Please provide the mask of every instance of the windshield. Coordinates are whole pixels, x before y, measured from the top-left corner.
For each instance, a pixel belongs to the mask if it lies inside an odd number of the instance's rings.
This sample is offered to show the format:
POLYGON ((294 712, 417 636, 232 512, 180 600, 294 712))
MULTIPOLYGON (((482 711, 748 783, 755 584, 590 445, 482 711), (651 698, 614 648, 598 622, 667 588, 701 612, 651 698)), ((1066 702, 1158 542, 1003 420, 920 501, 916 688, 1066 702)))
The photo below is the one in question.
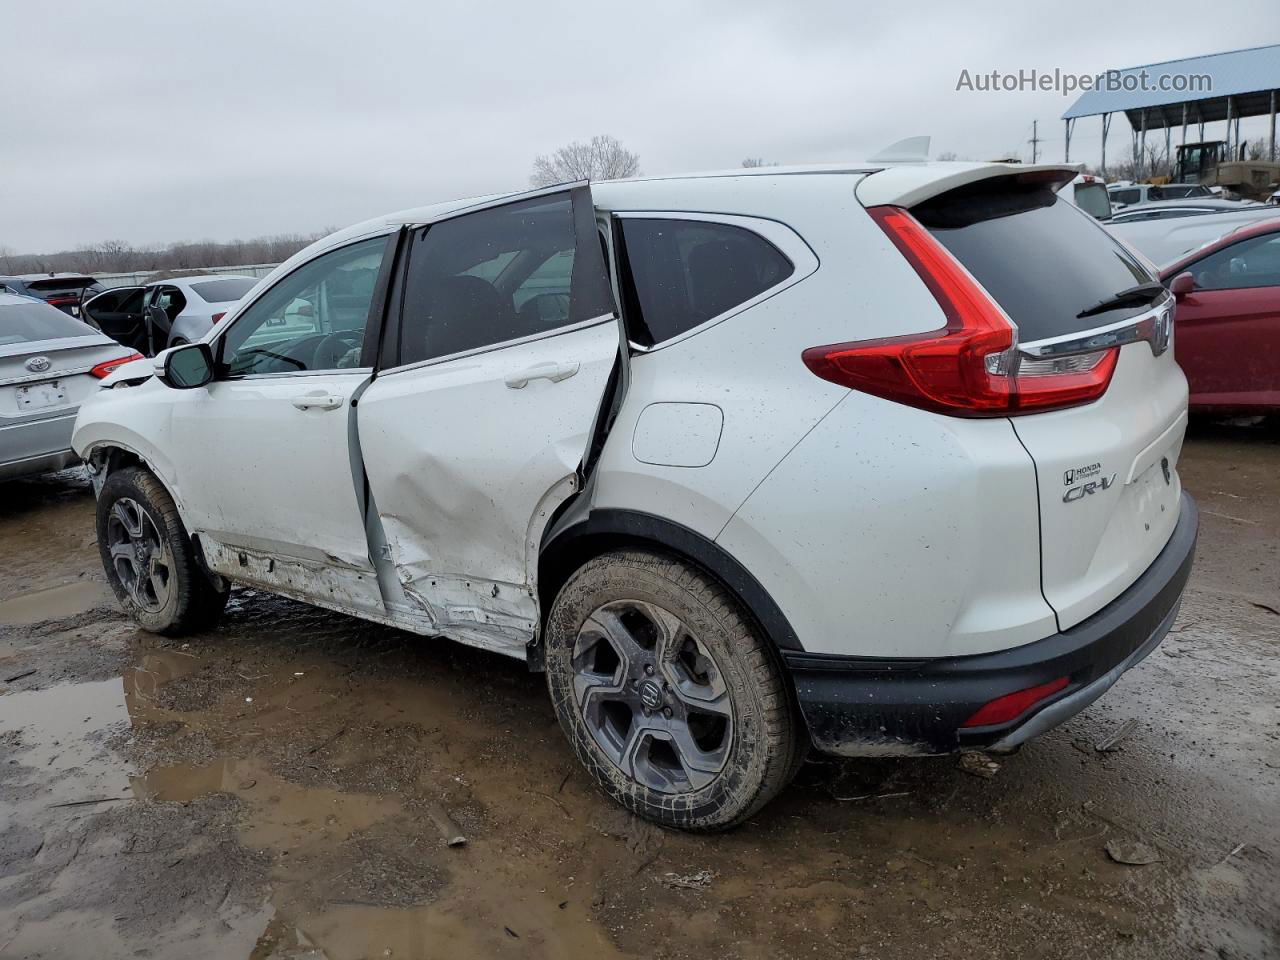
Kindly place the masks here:
POLYGON ((227 278, 190 283, 190 288, 198 294, 205 302, 216 303, 238 301, 259 281, 251 278, 227 278))
POLYGON ((0 346, 18 343, 73 337, 91 336, 97 333, 92 328, 55 308, 35 302, 0 305, 0 346))

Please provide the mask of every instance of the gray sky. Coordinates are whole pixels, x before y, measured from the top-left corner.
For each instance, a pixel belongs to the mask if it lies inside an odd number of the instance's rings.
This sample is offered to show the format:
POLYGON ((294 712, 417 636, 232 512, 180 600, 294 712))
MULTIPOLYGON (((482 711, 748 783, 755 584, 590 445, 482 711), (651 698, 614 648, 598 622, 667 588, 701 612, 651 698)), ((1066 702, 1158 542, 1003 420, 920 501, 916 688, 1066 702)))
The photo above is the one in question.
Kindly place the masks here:
MULTIPOLYGON (((1074 100, 1055 93, 957 93, 959 71, 1063 70, 1084 73, 1280 41, 1280 6, 1273 0, 1221 0, 1210 15, 1199 1, 1163 0, 1157 13, 1125 13, 1110 4, 909 3, 862 4, 837 0, 607 3, 602 0, 461 2, 292 0, 112 0, 9 0, 12 9, 0 64, 5 120, 0 135, 0 248, 39 253, 112 238, 144 244, 313 231, 432 201, 525 186, 534 155, 597 133, 612 133, 640 155, 644 173, 733 167, 748 155, 786 162, 857 160, 904 136, 931 133, 934 149, 980 158, 1028 150, 1031 122, 1038 118, 1047 159, 1062 159, 1062 111, 1074 100)), ((1083 120, 1073 140, 1072 160, 1098 161, 1098 121, 1083 120)), ((1128 147, 1128 126, 1119 118, 1107 143, 1117 158, 1128 147)), ((1246 120, 1245 134, 1259 136, 1266 122, 1246 120)))

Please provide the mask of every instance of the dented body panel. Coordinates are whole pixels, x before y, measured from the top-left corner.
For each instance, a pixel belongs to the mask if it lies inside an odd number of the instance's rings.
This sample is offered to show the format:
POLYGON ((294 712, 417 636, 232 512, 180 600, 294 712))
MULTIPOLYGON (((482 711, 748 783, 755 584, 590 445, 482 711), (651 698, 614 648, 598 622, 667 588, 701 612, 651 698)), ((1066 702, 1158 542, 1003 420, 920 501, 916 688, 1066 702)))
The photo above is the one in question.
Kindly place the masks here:
POLYGON ((397 576, 405 592, 428 610, 442 635, 490 634, 493 645, 519 656, 536 632, 540 616, 536 597, 537 560, 542 528, 558 505, 578 490, 577 474, 606 383, 618 355, 618 327, 614 317, 604 317, 583 329, 470 357, 391 370, 378 377, 359 402, 358 427, 366 474, 397 576), (574 371, 558 382, 526 376, 556 364, 574 371))

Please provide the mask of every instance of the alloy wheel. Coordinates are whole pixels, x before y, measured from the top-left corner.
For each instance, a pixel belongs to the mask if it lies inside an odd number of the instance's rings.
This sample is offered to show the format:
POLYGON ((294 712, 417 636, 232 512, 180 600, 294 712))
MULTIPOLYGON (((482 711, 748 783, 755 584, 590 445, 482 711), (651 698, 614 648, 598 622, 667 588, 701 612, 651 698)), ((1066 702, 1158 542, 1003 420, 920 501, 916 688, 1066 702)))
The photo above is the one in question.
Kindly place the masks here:
POLYGON ((734 717, 728 690, 720 670, 709 651, 680 618, 654 603, 621 599, 600 606, 587 617, 576 638, 572 658, 574 694, 577 708, 594 740, 619 770, 639 784, 661 793, 682 793, 701 789, 713 781, 724 768, 732 741, 734 717))
POLYGON ((154 519, 136 500, 121 497, 112 505, 107 518, 107 540, 112 567, 128 595, 141 610, 154 613, 164 608, 174 587, 172 554, 154 519))

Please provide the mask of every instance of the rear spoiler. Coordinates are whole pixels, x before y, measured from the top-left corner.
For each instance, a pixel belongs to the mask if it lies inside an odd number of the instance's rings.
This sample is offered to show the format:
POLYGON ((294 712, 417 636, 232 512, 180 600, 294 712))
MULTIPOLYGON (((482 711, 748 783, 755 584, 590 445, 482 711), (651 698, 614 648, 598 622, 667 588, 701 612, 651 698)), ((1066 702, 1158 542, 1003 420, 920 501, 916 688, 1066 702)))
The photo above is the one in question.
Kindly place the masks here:
POLYGON ((866 207, 889 205, 909 208, 935 196, 972 183, 991 178, 1026 175, 1047 180, 1059 187, 1073 179, 1080 173, 1080 166, 1072 164, 1029 164, 988 162, 980 163, 928 162, 889 167, 867 175, 860 180, 855 191, 860 202, 866 207))

